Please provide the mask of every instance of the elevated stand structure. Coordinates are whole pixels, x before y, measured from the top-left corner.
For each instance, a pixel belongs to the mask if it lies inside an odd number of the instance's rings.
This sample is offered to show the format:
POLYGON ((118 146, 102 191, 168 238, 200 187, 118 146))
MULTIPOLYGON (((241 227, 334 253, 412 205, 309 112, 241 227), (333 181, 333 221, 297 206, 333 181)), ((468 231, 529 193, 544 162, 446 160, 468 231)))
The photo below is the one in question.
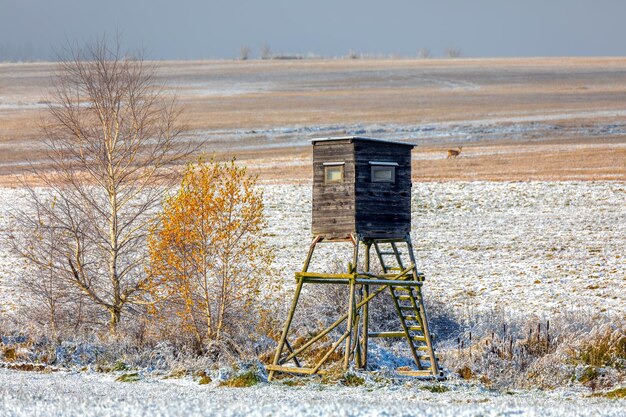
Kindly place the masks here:
POLYGON ((414 369, 398 371, 405 375, 435 378, 441 375, 434 351, 421 289, 425 277, 417 270, 410 236, 411 222, 411 150, 414 144, 359 137, 339 137, 313 140, 313 194, 312 231, 314 236, 301 272, 296 273, 296 288, 291 307, 272 364, 267 365, 270 380, 278 372, 301 374, 321 374, 326 370, 325 366, 334 353, 343 346, 343 368, 348 369, 351 364, 362 369, 367 369, 369 338, 404 338, 415 365, 414 369), (304 284, 336 284, 348 286, 347 312, 307 341, 290 344, 290 330, 304 284), (351 242, 353 247, 352 261, 344 273, 332 274, 308 271, 317 245, 335 242, 351 242), (370 331, 370 302, 385 291, 391 296, 391 308, 397 313, 397 327, 383 331, 370 331), (331 335, 337 336, 322 356, 317 356, 313 363, 304 363, 307 351, 316 343, 326 343, 331 335), (371 273, 372 255, 380 265, 380 273, 371 273), (339 328, 343 331, 338 336, 332 331, 339 328))
POLYGON ((296 273, 297 286, 288 316, 272 364, 267 366, 270 381, 276 372, 313 375, 325 373, 324 366, 333 353, 344 344, 343 369, 347 370, 351 364, 360 369, 368 369, 368 338, 404 338, 416 368, 412 370, 397 370, 400 375, 434 378, 442 376, 434 350, 421 290, 425 278, 417 269, 410 237, 408 233, 403 239, 381 238, 365 239, 359 236, 351 236, 349 240, 354 246, 353 259, 346 274, 309 273, 308 269, 317 244, 342 241, 338 239, 326 240, 321 236, 316 236, 313 240, 301 272, 296 273), (292 346, 289 341, 289 333, 304 284, 341 284, 349 286, 349 296, 347 300, 348 312, 300 346, 292 346), (390 294, 398 319, 397 327, 388 331, 370 332, 369 303, 385 291, 390 294), (328 349, 318 362, 304 367, 298 357, 303 353, 346 321, 346 330, 328 349), (373 254, 382 269, 382 274, 374 274, 369 271, 373 254), (359 271, 355 266, 360 264, 362 255, 363 270, 359 271))

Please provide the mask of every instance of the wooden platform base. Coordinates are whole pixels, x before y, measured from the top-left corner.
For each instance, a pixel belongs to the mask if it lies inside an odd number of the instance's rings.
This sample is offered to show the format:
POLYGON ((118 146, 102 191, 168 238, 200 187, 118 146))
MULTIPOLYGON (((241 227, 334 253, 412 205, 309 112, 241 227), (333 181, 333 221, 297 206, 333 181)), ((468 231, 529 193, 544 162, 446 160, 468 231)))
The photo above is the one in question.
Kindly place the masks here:
POLYGON ((396 370, 396 374, 397 373, 402 376, 408 376, 426 380, 437 380, 441 381, 446 379, 442 371, 437 375, 433 375, 432 370, 396 370))
POLYGON ((393 239, 376 239, 351 236, 349 240, 353 243, 353 259, 344 273, 332 273, 312 272, 308 270, 316 245, 326 239, 322 236, 316 236, 311 244, 302 271, 295 274, 297 284, 289 313, 274 356, 273 363, 267 366, 269 381, 276 372, 309 375, 324 373, 323 367, 343 343, 343 354, 342 369, 347 372, 351 364, 358 369, 367 370, 368 343, 369 337, 405 339, 416 369, 397 370, 399 375, 436 379, 441 375, 437 356, 434 351, 422 294, 424 275, 417 270, 410 235, 403 238, 393 239), (288 335, 302 289, 305 284, 323 284, 346 285, 349 291, 346 308, 347 312, 341 315, 331 324, 321 329, 304 342, 291 346, 288 341, 288 335), (394 328, 370 332, 369 313, 369 302, 384 292, 388 292, 397 315, 399 325, 394 328), (370 254, 373 249, 383 273, 370 273, 370 254), (303 354, 316 343, 323 356, 316 355, 315 364, 303 354), (360 247, 364 248, 364 259, 359 263, 360 247), (285 366, 293 360, 295 366, 285 366), (328 346, 331 333, 333 342, 328 346), (337 332, 342 335, 335 340, 337 332), (362 266, 361 271, 356 268, 362 266))

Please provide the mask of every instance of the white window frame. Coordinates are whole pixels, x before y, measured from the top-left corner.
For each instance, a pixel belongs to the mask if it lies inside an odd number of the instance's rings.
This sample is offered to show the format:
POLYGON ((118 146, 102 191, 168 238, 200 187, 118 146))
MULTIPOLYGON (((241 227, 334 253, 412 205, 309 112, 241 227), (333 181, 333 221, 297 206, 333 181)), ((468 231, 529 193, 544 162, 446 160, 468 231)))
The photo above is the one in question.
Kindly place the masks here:
POLYGON ((370 178, 372 183, 395 183, 396 175, 396 168, 400 165, 396 162, 373 161, 369 161, 371 178, 370 178), (375 171, 381 168, 386 168, 387 170, 391 170, 391 181, 385 180, 375 180, 375 171))
POLYGON ((336 184, 344 182, 345 174, 345 162, 323 162, 324 170, 324 184, 336 184), (328 173, 329 169, 333 169, 338 167, 342 168, 341 169, 340 174, 341 174, 340 178, 336 180, 329 181, 327 173, 328 173))

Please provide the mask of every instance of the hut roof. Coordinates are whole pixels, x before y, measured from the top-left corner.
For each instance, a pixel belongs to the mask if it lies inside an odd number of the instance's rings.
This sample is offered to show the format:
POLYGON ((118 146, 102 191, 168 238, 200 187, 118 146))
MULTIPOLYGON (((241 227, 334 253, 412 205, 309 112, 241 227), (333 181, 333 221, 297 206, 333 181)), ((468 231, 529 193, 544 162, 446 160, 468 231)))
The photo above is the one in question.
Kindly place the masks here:
POLYGON ((340 136, 338 137, 331 137, 315 138, 310 141, 313 143, 319 142, 338 141, 344 140, 361 141, 366 141, 383 143, 408 146, 412 148, 418 145, 415 144, 404 142, 384 140, 384 139, 371 138, 356 136, 340 136))

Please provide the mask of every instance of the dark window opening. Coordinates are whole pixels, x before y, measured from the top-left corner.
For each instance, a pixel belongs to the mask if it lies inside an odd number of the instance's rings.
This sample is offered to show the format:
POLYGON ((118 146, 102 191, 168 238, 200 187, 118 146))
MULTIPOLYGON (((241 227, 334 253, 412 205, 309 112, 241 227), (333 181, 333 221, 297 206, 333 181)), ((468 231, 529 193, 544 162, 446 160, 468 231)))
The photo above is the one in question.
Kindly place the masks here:
POLYGON ((398 164, 389 162, 370 162, 371 168, 371 182, 378 183, 395 183, 395 169, 398 164))

